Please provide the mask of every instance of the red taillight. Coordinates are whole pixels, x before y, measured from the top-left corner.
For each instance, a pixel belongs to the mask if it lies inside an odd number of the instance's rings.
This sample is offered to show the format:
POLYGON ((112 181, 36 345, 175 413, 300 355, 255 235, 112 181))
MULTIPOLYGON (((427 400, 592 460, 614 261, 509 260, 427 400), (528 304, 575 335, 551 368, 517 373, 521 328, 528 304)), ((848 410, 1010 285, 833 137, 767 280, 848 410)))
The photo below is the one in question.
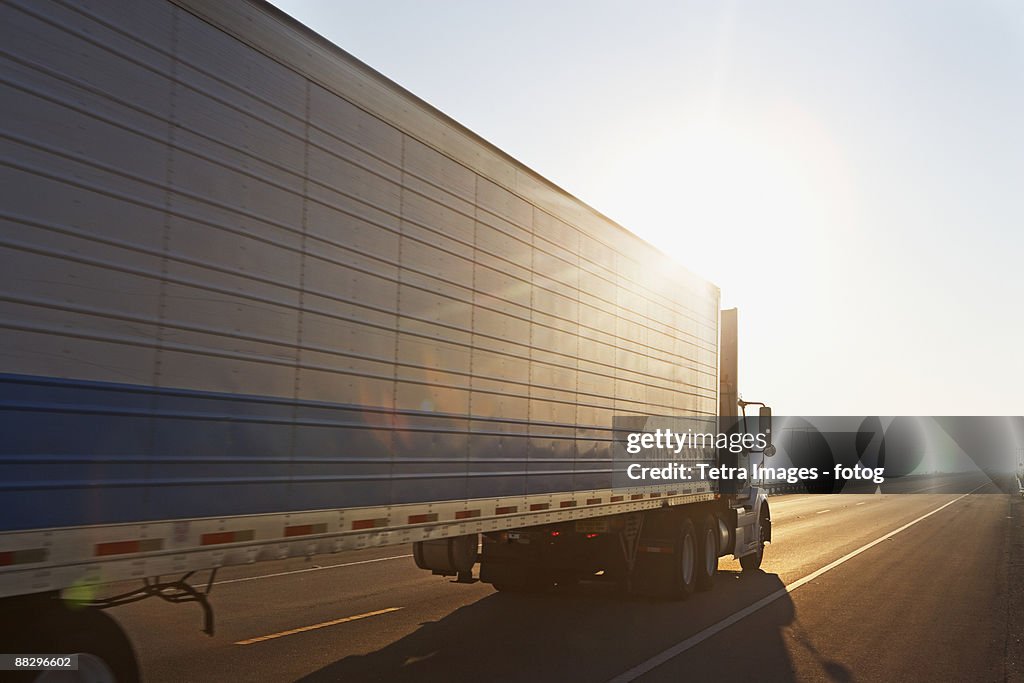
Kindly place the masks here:
POLYGON ((550 533, 551 537, 557 537, 561 535, 561 532, 559 531, 551 531, 550 533))
POLYGON ((587 533, 586 535, 585 533, 585 538, 590 539, 599 536, 599 534, 597 533, 587 533))

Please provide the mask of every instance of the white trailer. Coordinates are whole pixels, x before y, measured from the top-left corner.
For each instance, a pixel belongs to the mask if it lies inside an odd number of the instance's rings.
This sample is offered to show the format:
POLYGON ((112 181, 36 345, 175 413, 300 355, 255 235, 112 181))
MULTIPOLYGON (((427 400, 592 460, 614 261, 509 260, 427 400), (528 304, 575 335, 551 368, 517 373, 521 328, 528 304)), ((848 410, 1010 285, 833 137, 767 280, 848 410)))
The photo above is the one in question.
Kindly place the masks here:
POLYGON ((747 485, 728 492, 707 481, 621 488, 613 485, 613 416, 682 415, 711 418, 735 414, 735 326, 720 325, 718 288, 685 271, 642 240, 276 9, 262 2, 17 0, 2 4, 3 211, 0 241, 0 595, 4 644, 23 652, 83 653, 82 666, 118 681, 139 677, 129 640, 99 608, 157 593, 208 603, 202 585, 220 566, 414 541, 419 566, 472 581, 473 566, 500 589, 533 590, 596 575, 614 577, 638 591, 681 597, 712 582, 719 555, 733 554, 754 569, 771 534, 764 493, 747 485), (137 593, 66 609, 67 597, 125 579, 145 582, 137 593))

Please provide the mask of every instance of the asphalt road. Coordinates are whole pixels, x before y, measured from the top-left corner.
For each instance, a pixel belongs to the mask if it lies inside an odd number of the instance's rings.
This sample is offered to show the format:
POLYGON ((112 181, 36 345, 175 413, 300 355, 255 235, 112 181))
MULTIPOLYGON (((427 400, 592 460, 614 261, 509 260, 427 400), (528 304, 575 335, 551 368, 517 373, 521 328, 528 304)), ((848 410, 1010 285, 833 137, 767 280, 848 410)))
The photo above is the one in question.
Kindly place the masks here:
POLYGON ((486 584, 458 585, 416 569, 406 545, 300 560, 272 562, 222 571, 213 593, 218 629, 212 638, 201 633, 201 610, 152 600, 111 610, 133 638, 146 681, 628 681, 734 680, 805 681, 1024 681, 1024 499, 993 492, 991 485, 965 497, 959 480, 952 494, 933 488, 917 495, 797 495, 771 498, 775 539, 767 550, 762 572, 742 576, 737 562, 722 560, 715 589, 681 602, 659 602, 617 595, 608 585, 588 584, 538 597, 499 594, 486 584))

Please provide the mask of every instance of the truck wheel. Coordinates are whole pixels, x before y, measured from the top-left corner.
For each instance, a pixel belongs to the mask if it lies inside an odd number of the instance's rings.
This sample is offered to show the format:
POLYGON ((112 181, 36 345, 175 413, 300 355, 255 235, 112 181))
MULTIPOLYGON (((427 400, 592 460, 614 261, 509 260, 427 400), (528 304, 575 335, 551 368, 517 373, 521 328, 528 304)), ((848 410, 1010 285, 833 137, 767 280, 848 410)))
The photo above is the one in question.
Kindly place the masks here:
POLYGON ((675 557, 676 565, 671 595, 674 599, 684 599, 690 596, 696 588, 698 573, 699 545, 693 523, 689 516, 682 519, 675 557))
POLYGON ((753 572, 758 570, 762 563, 765 545, 765 533, 767 528, 765 510, 762 508, 758 523, 758 531, 759 537, 756 552, 740 558, 741 567, 744 572, 753 572))
POLYGON ((79 654, 79 671, 43 672, 31 679, 37 683, 46 683, 50 681, 84 681, 101 683, 128 683, 140 680, 139 667, 130 641, 116 622, 109 616, 95 609, 70 610, 63 607, 45 611, 31 626, 30 651, 41 653, 79 654))
POLYGON ((698 565, 696 581, 697 590, 704 591, 710 590, 714 584, 718 568, 719 546, 719 531, 717 519, 713 514, 709 513, 704 516, 700 527, 698 565))

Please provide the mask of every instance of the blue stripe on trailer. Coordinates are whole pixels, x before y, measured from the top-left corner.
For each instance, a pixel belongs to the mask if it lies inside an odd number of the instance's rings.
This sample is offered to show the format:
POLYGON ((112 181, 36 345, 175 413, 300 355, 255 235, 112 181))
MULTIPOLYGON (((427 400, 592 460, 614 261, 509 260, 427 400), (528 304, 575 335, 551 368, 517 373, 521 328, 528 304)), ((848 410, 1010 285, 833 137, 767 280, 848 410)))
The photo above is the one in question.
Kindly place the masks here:
POLYGON ((521 424, 511 433, 498 421, 447 414, 389 411, 371 407, 0 373, 0 530, 8 530, 353 507, 519 495, 611 487, 610 443, 588 438, 577 460, 576 438, 567 426, 521 424))

